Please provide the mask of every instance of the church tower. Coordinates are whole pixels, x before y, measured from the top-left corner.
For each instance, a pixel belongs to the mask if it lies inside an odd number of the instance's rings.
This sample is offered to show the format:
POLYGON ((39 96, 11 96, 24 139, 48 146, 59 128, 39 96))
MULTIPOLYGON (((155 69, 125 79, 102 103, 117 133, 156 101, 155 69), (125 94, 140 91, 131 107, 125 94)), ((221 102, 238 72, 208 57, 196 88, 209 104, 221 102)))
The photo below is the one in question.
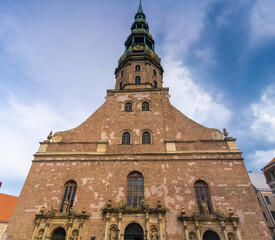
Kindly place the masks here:
POLYGON ((236 144, 236 139, 229 136, 225 129, 223 133, 218 130, 205 127, 191 120, 170 104, 168 89, 163 87, 163 70, 160 59, 155 50, 155 43, 149 31, 149 27, 140 2, 130 34, 125 42, 125 51, 119 60, 115 73, 116 82, 114 90, 107 90, 106 101, 80 126, 67 131, 49 134, 48 139, 40 143, 39 150, 35 153, 33 162, 7 230, 7 237, 17 240, 158 240, 246 240, 250 239, 265 240, 271 237, 255 197, 253 189, 244 165, 242 155, 236 144))

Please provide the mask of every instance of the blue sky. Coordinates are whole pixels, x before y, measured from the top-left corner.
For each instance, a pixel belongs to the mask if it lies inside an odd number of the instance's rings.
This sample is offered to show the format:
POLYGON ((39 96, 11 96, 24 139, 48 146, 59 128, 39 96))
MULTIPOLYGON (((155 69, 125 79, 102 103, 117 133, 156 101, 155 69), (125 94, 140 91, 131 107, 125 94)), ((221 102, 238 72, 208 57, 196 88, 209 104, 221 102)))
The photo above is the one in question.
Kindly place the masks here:
MULTIPOLYGON (((117 65, 117 61, 124 51, 124 42, 129 34, 131 25, 139 4, 138 0, 95 1, 87 0, 74 1, 70 0, 1 0, 0 5, 0 128, 1 134, 0 179, 3 183, 0 193, 19 195, 33 158, 32 154, 36 152, 39 146, 39 141, 44 141, 50 131, 60 131, 72 128, 80 124, 94 112, 104 101, 107 89, 113 89, 115 82, 114 70, 117 65)), ((237 145, 243 153, 247 170, 258 171, 275 156, 275 25, 275 0, 203 0, 165 0, 143 0, 143 8, 150 26, 150 31, 156 42, 156 51, 162 59, 164 70, 164 86, 170 87, 171 103, 190 118, 208 127, 221 129, 226 127, 230 136, 237 138, 237 145)))

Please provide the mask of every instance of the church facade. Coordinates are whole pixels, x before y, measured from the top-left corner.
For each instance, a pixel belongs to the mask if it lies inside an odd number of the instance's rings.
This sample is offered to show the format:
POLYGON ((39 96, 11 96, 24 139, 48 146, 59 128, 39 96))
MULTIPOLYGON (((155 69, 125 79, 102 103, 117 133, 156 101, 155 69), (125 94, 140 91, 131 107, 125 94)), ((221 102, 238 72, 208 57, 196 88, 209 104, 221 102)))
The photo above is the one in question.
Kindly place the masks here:
POLYGON ((115 89, 107 91, 106 102, 83 123, 74 129, 49 135, 47 140, 41 142, 39 150, 35 153, 32 165, 6 232, 7 237, 16 240, 167 240, 245 240, 254 239, 261 240, 272 239, 259 207, 240 152, 235 139, 216 129, 207 128, 191 120, 172 106, 169 100, 168 88, 163 88, 163 70, 160 59, 155 51, 155 42, 149 32, 149 27, 141 3, 125 45, 126 50, 119 60, 118 66, 115 71, 116 80, 115 89))

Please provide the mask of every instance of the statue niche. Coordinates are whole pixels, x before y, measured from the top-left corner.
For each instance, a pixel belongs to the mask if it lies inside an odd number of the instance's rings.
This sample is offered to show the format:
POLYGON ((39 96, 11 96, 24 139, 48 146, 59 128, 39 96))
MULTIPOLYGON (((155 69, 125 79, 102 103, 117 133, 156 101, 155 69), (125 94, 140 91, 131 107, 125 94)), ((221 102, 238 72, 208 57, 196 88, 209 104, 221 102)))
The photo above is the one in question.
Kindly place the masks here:
POLYGON ((78 240, 78 236, 79 234, 78 230, 74 229, 72 233, 72 237, 69 239, 74 240, 78 240))
POLYGON ((37 238, 35 239, 39 240, 42 240, 43 238, 44 233, 44 229, 40 229, 38 232, 37 238))

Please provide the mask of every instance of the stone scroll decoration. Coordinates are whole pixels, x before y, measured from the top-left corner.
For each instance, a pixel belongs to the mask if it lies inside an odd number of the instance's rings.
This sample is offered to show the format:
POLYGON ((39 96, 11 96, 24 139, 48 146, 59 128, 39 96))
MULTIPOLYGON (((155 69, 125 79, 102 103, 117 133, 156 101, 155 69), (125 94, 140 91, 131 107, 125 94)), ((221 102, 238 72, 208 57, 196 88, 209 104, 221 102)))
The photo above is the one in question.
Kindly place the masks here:
POLYGON ((183 223, 183 225, 185 238, 189 237, 189 239, 195 240, 202 239, 204 232, 209 230, 214 232, 222 238, 220 239, 241 240, 241 238, 238 227, 239 218, 234 215, 232 209, 229 210, 228 215, 224 214, 219 207, 216 208, 213 214, 209 214, 208 209, 202 206, 201 214, 196 206, 191 215, 187 216, 183 207, 181 214, 177 219, 183 223))
POLYGON ((46 213, 43 205, 39 212, 36 216, 36 224, 32 239, 33 240, 50 240, 54 231, 59 228, 65 229, 66 233, 69 237, 69 240, 78 240, 82 239, 82 231, 84 222, 91 216, 86 213, 85 207, 79 214, 74 207, 71 207, 68 212, 63 211, 59 212, 55 206, 52 206, 46 213))

